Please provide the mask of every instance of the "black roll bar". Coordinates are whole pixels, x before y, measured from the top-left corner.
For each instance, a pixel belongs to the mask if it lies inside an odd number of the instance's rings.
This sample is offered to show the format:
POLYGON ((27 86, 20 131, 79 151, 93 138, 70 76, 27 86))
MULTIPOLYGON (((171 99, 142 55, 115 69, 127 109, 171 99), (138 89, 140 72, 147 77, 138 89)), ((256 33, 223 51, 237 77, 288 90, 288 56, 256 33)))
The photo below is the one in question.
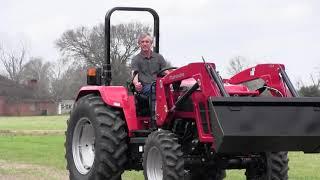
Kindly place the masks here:
POLYGON ((111 82, 112 78, 111 74, 111 70, 110 51, 110 28, 111 30, 110 22, 111 16, 113 12, 118 11, 145 11, 151 13, 154 19, 154 34, 153 34, 156 39, 155 47, 154 48, 154 52, 159 53, 159 17, 156 11, 150 8, 134 7, 114 7, 107 12, 105 18, 105 64, 103 69, 106 71, 105 85, 109 86, 111 82))

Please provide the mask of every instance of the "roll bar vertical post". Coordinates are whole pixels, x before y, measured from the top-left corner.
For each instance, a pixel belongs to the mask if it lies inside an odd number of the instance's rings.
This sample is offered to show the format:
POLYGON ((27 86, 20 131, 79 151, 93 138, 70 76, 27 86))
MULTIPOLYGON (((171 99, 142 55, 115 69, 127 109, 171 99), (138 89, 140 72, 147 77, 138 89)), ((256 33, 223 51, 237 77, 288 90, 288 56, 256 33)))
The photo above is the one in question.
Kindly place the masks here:
POLYGON ((105 63, 103 68, 105 72, 105 80, 104 85, 109 86, 111 82, 112 78, 111 71, 110 49, 110 32, 111 30, 110 21, 112 13, 116 11, 144 11, 148 12, 153 15, 154 21, 154 32, 153 34, 156 39, 154 50, 154 52, 159 53, 159 17, 156 11, 150 8, 134 7, 114 7, 107 12, 105 18, 105 63))

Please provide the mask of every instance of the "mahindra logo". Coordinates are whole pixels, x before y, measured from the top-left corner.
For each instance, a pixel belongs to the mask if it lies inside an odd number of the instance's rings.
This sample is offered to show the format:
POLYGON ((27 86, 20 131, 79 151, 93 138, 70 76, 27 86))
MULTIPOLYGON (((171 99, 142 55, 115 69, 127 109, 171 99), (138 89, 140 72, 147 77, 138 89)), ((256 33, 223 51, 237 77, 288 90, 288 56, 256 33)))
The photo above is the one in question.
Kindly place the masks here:
POLYGON ((184 77, 185 74, 183 73, 178 74, 169 76, 170 81, 171 80, 174 80, 179 78, 184 77))

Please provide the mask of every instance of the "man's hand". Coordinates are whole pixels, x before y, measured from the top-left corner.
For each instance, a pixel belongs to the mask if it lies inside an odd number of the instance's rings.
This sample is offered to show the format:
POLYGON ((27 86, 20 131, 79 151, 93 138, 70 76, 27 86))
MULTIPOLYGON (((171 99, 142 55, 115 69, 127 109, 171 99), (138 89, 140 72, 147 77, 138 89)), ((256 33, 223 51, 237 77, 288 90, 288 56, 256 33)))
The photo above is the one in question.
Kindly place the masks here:
POLYGON ((140 92, 142 89, 142 85, 139 81, 138 78, 138 74, 136 74, 133 79, 133 81, 132 81, 134 85, 137 92, 140 92))
POLYGON ((142 84, 139 82, 135 82, 137 83, 134 83, 135 88, 137 92, 140 92, 142 89, 142 84))

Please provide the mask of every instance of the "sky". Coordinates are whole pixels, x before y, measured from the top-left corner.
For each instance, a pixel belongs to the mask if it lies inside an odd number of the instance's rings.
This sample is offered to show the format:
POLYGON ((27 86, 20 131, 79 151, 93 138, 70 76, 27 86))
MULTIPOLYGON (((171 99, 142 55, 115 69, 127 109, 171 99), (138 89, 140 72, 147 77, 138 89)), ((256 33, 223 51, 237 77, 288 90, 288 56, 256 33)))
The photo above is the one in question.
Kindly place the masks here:
MULTIPOLYGON (((104 22, 105 13, 112 7, 121 6, 148 7, 155 9, 160 17, 160 53, 175 66, 183 66, 189 63, 202 61, 202 55, 208 62, 214 62, 224 77, 228 77, 226 71, 230 59, 240 55, 245 58, 253 65, 260 63, 278 63, 285 64, 287 72, 293 82, 300 80, 306 83, 310 83, 310 74, 320 72, 320 1, 304 0, 258 0, 198 0, 194 1, 184 0, 163 0, 159 1, 151 0, 92 0, 88 1, 80 0, 30 0, 26 1, 18 0, 0 0, 0 44, 8 49, 18 49, 21 43, 26 44, 30 56, 42 57, 48 61, 56 61, 59 57, 59 53, 55 47, 54 42, 61 36, 64 31, 82 26, 91 27, 100 23, 104 22)), ((113 23, 120 21, 120 17, 114 17, 113 23)), ((150 17, 140 17, 142 21, 150 17)))

